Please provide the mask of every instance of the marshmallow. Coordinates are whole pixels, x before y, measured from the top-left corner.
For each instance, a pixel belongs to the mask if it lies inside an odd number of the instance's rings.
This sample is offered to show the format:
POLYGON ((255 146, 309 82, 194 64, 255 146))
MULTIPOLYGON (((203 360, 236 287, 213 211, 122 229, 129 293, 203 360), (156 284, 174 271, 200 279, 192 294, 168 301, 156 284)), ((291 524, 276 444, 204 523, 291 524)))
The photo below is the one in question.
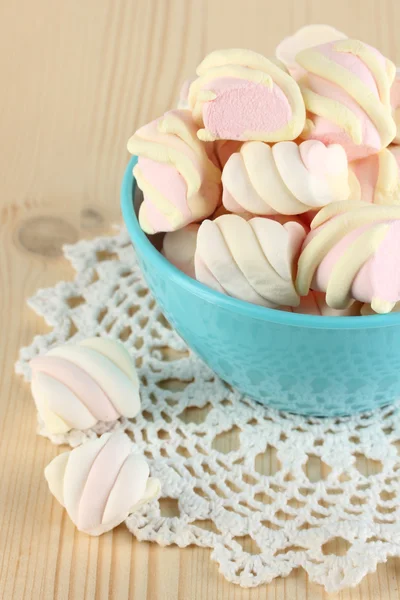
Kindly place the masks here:
POLYGON ((159 119, 140 128, 128 141, 128 151, 139 156, 139 160, 133 171, 138 185, 142 191, 144 199, 139 211, 139 221, 143 230, 150 234, 166 231, 173 231, 212 214, 220 202, 221 190, 220 179, 222 174, 210 158, 205 147, 197 137, 197 129, 188 110, 172 110, 159 119))
POLYGON ((64 433, 72 429, 88 429, 100 421, 110 422, 118 419, 122 416, 133 417, 140 411, 139 379, 130 356, 121 343, 105 338, 90 338, 76 344, 68 344, 54 348, 45 355, 34 358, 30 363, 32 374, 31 390, 40 416, 48 430, 53 434, 64 433))
POLYGON ((298 293, 303 296, 308 294, 310 289, 326 292, 326 302, 332 309, 346 309, 354 300, 371 305, 373 311, 384 314, 391 311, 400 300, 400 206, 381 206, 354 201, 336 203, 326 207, 319 212, 313 221, 299 258, 296 286, 298 293))
MULTIPOLYGON (((163 241, 162 253, 168 261, 190 277, 195 278, 195 274, 194 259, 197 241, 197 236, 200 224, 191 224, 175 232, 169 232, 165 234, 163 241)), ((231 214, 222 204, 213 214, 209 220, 214 220, 223 215, 231 214)), ((279 215, 274 215, 272 218, 284 224, 290 219, 279 215)), ((245 212, 240 215, 243 219, 248 220, 252 219, 255 215, 245 212)))
POLYGON ((140 456, 132 455, 132 444, 125 432, 104 433, 100 438, 89 441, 74 449, 58 456, 45 468, 45 476, 51 492, 57 500, 67 511, 70 518, 79 530, 94 536, 100 535, 112 529, 121 523, 141 506, 157 497, 160 492, 160 483, 158 479, 149 477, 149 468, 146 461, 140 456))
POLYGON ((198 78, 191 85, 189 95, 189 103, 194 119, 201 129, 196 133, 202 141, 212 141, 220 139, 245 141, 256 140, 271 142, 296 139, 302 130, 305 122, 305 108, 299 87, 283 68, 274 62, 250 50, 236 49, 214 51, 208 55, 197 68, 198 78))
POLYGON ((297 80, 301 78, 306 72, 296 61, 297 54, 302 50, 340 39, 345 39, 348 37, 343 33, 328 25, 318 24, 312 24, 301 28, 294 34, 283 39, 277 47, 275 52, 276 56, 286 67, 291 75, 297 80))
POLYGON ((275 220, 255 217, 247 220, 237 215, 223 215, 212 221, 207 220, 202 223, 198 231, 195 258, 195 274, 199 281, 220 292, 245 301, 273 308, 283 305, 298 306, 300 299, 294 287, 293 275, 298 253, 305 237, 305 229, 298 222, 288 222, 283 225, 275 220))
POLYGON ((302 134, 303 139, 317 139, 327 144, 338 143, 344 147, 350 160, 361 158, 380 151, 392 141, 396 133, 396 126, 391 113, 390 96, 390 89, 395 76, 395 65, 374 48, 357 40, 345 39, 302 50, 295 59, 308 73, 300 82, 308 117, 305 128, 302 134))
POLYGON ((223 204, 228 210, 238 213, 245 211, 260 215, 270 215, 276 213, 287 214, 300 214, 336 201, 347 200, 350 194, 348 165, 345 151, 337 144, 326 146, 321 141, 309 140, 298 145, 294 142, 281 142, 272 146, 259 142, 247 142, 241 147, 240 152, 231 155, 222 173, 223 191, 223 204))

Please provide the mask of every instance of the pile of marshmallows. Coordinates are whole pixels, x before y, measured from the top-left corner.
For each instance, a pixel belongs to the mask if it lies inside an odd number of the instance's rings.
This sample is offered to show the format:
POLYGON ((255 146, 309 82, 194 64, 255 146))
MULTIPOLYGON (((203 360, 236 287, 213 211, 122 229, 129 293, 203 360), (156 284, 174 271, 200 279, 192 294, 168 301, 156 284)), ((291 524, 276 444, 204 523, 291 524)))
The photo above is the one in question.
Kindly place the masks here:
MULTIPOLYGON (((47 354, 34 358, 30 363, 32 377, 31 388, 39 416, 42 432, 56 441, 64 441, 53 437, 74 430, 87 430, 97 426, 100 430, 113 429, 119 419, 136 417, 140 410, 139 378, 130 355, 121 343, 107 338, 88 338, 77 344, 68 344, 51 349, 47 354)), ((45 476, 52 494, 67 511, 70 518, 79 530, 96 536, 111 530, 144 505, 160 496, 161 486, 159 479, 150 476, 149 466, 143 456, 133 453, 134 447, 128 435, 117 429, 113 432, 107 432, 97 438, 92 430, 93 438, 72 450, 61 454, 52 460, 45 470, 45 476)))
POLYGON ((211 52, 199 65, 196 79, 184 85, 179 108, 140 128, 128 142, 128 150, 139 157, 133 172, 144 197, 139 212, 140 225, 148 235, 164 231, 163 253, 170 261, 187 274, 215 290, 250 303, 301 313, 332 315, 384 314, 397 309, 400 296, 400 146, 400 83, 394 64, 370 45, 350 38, 328 26, 312 25, 281 41, 272 60, 249 50, 231 49, 211 52))

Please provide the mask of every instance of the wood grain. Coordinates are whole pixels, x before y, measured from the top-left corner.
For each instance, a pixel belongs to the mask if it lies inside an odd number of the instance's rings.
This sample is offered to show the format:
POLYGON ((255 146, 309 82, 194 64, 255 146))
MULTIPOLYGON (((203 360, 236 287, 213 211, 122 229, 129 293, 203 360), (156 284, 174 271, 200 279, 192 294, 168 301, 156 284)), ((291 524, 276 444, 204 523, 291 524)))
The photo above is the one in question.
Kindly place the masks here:
MULTIPOLYGON (((253 590, 243 590, 226 582, 209 559, 209 551, 192 547, 184 550, 136 542, 123 526, 97 540, 78 533, 57 503, 51 498, 43 479, 43 467, 60 451, 35 435, 35 414, 27 385, 12 373, 19 346, 29 343, 33 336, 46 330, 45 323, 26 307, 25 301, 36 289, 74 275, 59 251, 63 242, 107 232, 119 216, 119 183, 127 160, 126 141, 135 128, 173 106, 182 80, 191 75, 206 51, 223 46, 246 46, 268 54, 282 37, 307 22, 325 22, 377 46, 392 59, 400 63, 400 3, 396 0, 278 0, 71 0, 59 3, 53 0, 0 0, 0 70, 2 87, 0 107, 0 215, 0 274, 1 280, 0 313, 2 337, 0 348, 0 599, 5 600, 128 600, 201 600, 328 599, 321 588, 309 583, 302 569, 287 578, 253 590)), ((400 560, 391 559, 354 589, 330 596, 330 600, 399 600, 400 560)), ((259 458, 259 469, 275 469, 275 459, 273 455, 259 458)), ((314 477, 320 466, 310 466, 314 477)))

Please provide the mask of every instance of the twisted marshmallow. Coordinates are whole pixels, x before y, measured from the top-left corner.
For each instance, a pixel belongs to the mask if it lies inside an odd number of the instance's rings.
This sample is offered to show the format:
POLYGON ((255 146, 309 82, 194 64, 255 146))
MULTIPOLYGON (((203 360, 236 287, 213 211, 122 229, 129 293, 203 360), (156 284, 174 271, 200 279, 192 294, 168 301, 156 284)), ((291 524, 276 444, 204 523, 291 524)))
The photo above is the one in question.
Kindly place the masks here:
POLYGON ((238 49, 217 50, 208 55, 197 68, 198 79, 191 84, 189 95, 189 105, 192 110, 194 119, 199 126, 205 128, 198 131, 198 137, 204 141, 211 141, 219 139, 248 141, 255 140, 274 142, 295 139, 302 131, 305 121, 305 112, 304 103, 297 83, 275 62, 249 50, 238 49))
POLYGON ((69 344, 52 349, 45 355, 34 358, 30 363, 32 374, 31 390, 40 416, 51 433, 64 433, 72 429, 86 429, 92 427, 99 421, 111 422, 123 416, 134 417, 140 411, 139 381, 134 365, 127 351, 119 342, 103 338, 91 338, 76 344, 69 344))
POLYGON ((285 65, 292 77, 298 80, 306 73, 296 61, 297 54, 304 49, 309 48, 333 41, 348 38, 345 34, 328 25, 316 24, 312 24, 301 28, 294 34, 283 39, 277 47, 275 53, 278 59, 285 65))
MULTIPOLYGON (((195 278, 194 258, 195 254, 197 239, 197 233, 200 226, 197 224, 192 224, 176 232, 167 233, 164 239, 163 253, 166 258, 179 269, 191 277, 195 278)), ((301 297, 298 307, 277 307, 281 310, 303 314, 330 316, 355 316, 360 314, 361 303, 354 302, 347 308, 343 310, 335 310, 328 306, 326 302, 324 293, 311 291, 306 297, 301 297)), ((250 220, 253 216, 249 215, 246 220, 250 220)))
POLYGON ((353 162, 349 164, 349 170, 355 176, 350 178, 351 194, 351 199, 382 205, 396 204, 400 204, 400 146, 393 145, 382 150, 378 153, 353 162))
POLYGON ((195 274, 199 281, 220 292, 245 301, 275 308, 282 305, 295 306, 299 304, 299 297, 294 287, 293 278, 295 263, 302 243, 305 237, 305 230, 298 222, 288 222, 283 225, 275 220, 263 218, 253 218, 247 220, 237 215, 223 215, 212 221, 207 220, 202 223, 198 231, 195 258, 195 274))
POLYGON ((239 213, 246 210, 254 214, 265 215, 280 213, 288 215, 300 214, 335 201, 346 200, 350 193, 348 178, 348 165, 345 151, 338 145, 325 146, 322 142, 310 140, 298 145, 293 142, 281 142, 272 146, 259 142, 248 142, 241 147, 240 152, 231 155, 222 173, 223 191, 223 204, 230 211, 239 213))
POLYGON ((371 46, 356 40, 345 39, 302 50, 295 59, 307 71, 307 75, 300 83, 304 100, 309 117, 302 138, 318 139, 326 143, 340 143, 346 150, 349 160, 361 158, 379 151, 392 141, 396 133, 396 127, 391 113, 390 98, 390 89, 395 76, 395 68, 392 62, 387 59, 371 46))
POLYGON ((97 536, 116 527, 143 504, 157 497, 160 490, 160 483, 157 479, 149 477, 149 467, 143 457, 132 455, 132 445, 128 436, 121 432, 103 434, 100 438, 89 441, 71 451, 59 455, 45 468, 45 476, 51 492, 62 506, 66 508, 69 516, 78 529, 93 536, 97 536))
MULTIPOLYGON (((164 237, 163 242, 162 253, 168 261, 180 270, 189 276, 195 279, 195 273, 194 260, 197 241, 197 236, 200 224, 193 223, 175 232, 167 232, 164 237)), ((213 214, 209 220, 214 220, 223 215, 230 214, 222 204, 213 214)), ((254 215, 246 212, 241 214, 241 217, 248 220, 254 217, 254 215)), ((271 218, 275 218, 282 222, 287 222, 279 215, 271 218)))
POLYGON ((139 210, 139 222, 144 231, 151 234, 163 231, 174 231, 192 222, 205 218, 211 214, 220 202, 221 188, 220 183, 221 173, 209 157, 206 147, 197 138, 197 129, 188 110, 172 110, 160 118, 139 129, 128 141, 128 151, 139 156, 139 160, 133 171, 139 187, 143 191, 144 200, 139 210))
POLYGON ((300 295, 307 295, 310 289, 326 292, 326 303, 334 309, 344 309, 350 305, 353 300, 369 304, 376 313, 389 313, 400 299, 400 206, 380 206, 353 201, 333 204, 322 209, 317 215, 311 225, 312 229, 308 235, 299 259, 296 286, 300 295))

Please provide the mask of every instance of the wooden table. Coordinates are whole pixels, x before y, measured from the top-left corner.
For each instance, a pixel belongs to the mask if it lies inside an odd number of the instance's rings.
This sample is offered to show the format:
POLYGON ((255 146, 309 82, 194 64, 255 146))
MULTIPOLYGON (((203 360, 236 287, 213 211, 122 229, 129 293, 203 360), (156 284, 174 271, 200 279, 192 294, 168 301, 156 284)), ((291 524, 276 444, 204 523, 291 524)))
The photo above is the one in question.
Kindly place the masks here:
MULTIPOLYGON (((123 526, 97 539, 78 533, 60 506, 51 498, 43 477, 43 468, 60 451, 36 435, 35 412, 27 385, 12 372, 19 347, 30 342, 33 336, 46 330, 45 323, 26 307, 26 300, 36 289, 74 275, 60 252, 63 243, 109 231, 111 224, 119 220, 119 183, 127 160, 126 143, 128 136, 139 126, 174 105, 181 81, 192 74, 199 60, 211 49, 231 46, 248 47, 268 55, 281 38, 308 22, 327 22, 357 38, 378 46, 386 55, 400 63, 400 2, 396 0, 201 0, 0 0, 0 68, 1 77, 0 124, 1 277, 0 416, 0 599, 77 600, 87 599, 184 600, 327 599, 321 587, 309 583, 302 569, 287 578, 253 590, 244 590, 226 582, 209 559, 209 551, 192 547, 184 550, 136 542, 123 526)), ((392 559, 353 590, 328 597, 332 599, 394 600, 400 598, 400 560, 392 559)))

